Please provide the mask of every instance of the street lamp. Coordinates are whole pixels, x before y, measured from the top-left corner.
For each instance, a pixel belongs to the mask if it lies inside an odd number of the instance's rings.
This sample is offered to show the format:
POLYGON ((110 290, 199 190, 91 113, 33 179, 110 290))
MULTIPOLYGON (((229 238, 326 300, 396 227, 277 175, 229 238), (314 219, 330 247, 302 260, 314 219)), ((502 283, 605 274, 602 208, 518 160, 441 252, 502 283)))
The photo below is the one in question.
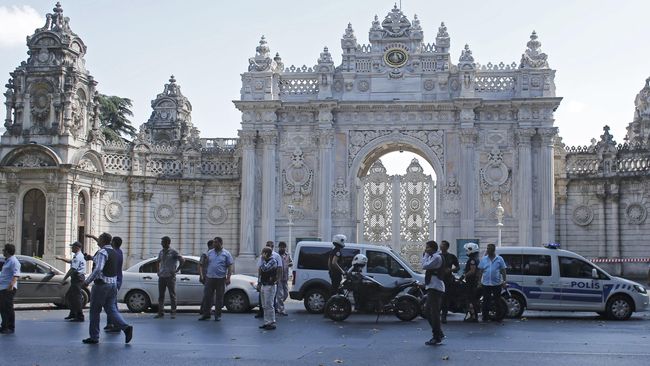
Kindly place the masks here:
POLYGON ((292 235, 293 217, 295 213, 295 208, 293 205, 289 204, 288 206, 287 204, 288 218, 289 234, 288 247, 288 251, 291 255, 292 243, 292 235))
POLYGON ((497 246, 500 247, 501 245, 502 238, 501 237, 501 232, 503 225, 503 219, 505 210, 504 209, 499 200, 497 207, 496 206, 497 227, 498 236, 497 239, 497 246))

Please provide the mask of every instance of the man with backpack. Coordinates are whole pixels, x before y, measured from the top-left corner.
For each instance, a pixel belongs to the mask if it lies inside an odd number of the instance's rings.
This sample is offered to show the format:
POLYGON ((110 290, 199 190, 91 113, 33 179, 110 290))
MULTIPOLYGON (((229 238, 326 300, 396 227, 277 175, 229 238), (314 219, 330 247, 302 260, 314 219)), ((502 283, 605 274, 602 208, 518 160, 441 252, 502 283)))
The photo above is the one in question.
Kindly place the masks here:
POLYGON ((424 344, 428 345, 437 345, 442 343, 442 339, 445 337, 441 327, 440 311, 441 299, 445 292, 445 285, 443 281, 445 272, 444 270, 445 266, 443 257, 438 252, 438 245, 434 240, 426 242, 425 251, 424 251, 421 262, 422 267, 425 271, 425 286, 427 294, 426 308, 429 323, 432 329, 432 338, 424 344))

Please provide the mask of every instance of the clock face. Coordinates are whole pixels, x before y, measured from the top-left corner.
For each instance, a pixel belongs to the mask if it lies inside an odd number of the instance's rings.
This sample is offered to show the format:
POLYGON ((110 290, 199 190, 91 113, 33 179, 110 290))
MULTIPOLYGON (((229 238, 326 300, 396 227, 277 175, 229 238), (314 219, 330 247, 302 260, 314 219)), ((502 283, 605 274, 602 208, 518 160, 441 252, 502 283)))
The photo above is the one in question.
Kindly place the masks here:
POLYGON ((390 49, 385 53, 384 58, 386 64, 390 66, 395 68, 403 66, 407 62, 408 58, 408 54, 404 50, 400 49, 390 49))

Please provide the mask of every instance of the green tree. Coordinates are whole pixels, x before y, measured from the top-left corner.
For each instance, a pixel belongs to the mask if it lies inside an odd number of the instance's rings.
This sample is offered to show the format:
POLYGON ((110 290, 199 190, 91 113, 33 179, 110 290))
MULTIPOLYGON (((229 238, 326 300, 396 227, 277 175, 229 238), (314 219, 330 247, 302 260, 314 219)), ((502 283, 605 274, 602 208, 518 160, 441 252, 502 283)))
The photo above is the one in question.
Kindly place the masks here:
POLYGON ((123 138, 123 136, 128 137, 135 137, 136 130, 129 118, 133 116, 132 107, 132 100, 116 96, 108 96, 103 94, 99 94, 100 112, 100 121, 102 132, 107 140, 115 141, 123 138))

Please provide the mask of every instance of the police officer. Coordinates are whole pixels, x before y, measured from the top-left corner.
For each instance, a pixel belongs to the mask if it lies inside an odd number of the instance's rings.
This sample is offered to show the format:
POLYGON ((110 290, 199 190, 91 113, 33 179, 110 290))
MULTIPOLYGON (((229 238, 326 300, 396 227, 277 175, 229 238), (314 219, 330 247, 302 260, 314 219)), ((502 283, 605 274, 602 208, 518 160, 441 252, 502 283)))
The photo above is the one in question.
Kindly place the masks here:
POLYGON ((77 241, 70 245, 73 254, 71 259, 58 256, 55 258, 70 264, 70 268, 63 279, 64 284, 68 277, 70 277, 71 283, 65 297, 70 310, 69 315, 63 319, 70 320, 73 322, 84 322, 84 317, 82 309, 83 305, 83 300, 82 287, 85 279, 86 267, 85 259, 81 249, 83 245, 78 241, 77 241))
POLYGON ((454 277, 453 273, 456 273, 460 269, 458 259, 455 255, 449 252, 450 243, 444 239, 440 245, 440 254, 443 258, 444 270, 444 282, 446 291, 442 298, 441 309, 441 322, 446 325, 447 321, 447 317, 449 302, 450 291, 454 288, 454 277))
POLYGON ((469 297, 471 302, 472 308, 469 313, 469 316, 463 320, 467 322, 478 322, 478 315, 480 295, 478 291, 479 278, 478 271, 478 267, 479 261, 478 257, 479 253, 479 245, 475 243, 465 243, 464 248, 467 255, 468 259, 465 265, 464 273, 463 277, 466 284, 466 289, 469 293, 469 297))
POLYGON ((342 280, 342 275, 346 273, 341 266, 342 250, 345 246, 346 236, 341 234, 338 234, 333 237, 333 244, 334 246, 330 252, 328 260, 328 267, 331 284, 331 292, 334 296, 338 291, 340 284, 342 280))

